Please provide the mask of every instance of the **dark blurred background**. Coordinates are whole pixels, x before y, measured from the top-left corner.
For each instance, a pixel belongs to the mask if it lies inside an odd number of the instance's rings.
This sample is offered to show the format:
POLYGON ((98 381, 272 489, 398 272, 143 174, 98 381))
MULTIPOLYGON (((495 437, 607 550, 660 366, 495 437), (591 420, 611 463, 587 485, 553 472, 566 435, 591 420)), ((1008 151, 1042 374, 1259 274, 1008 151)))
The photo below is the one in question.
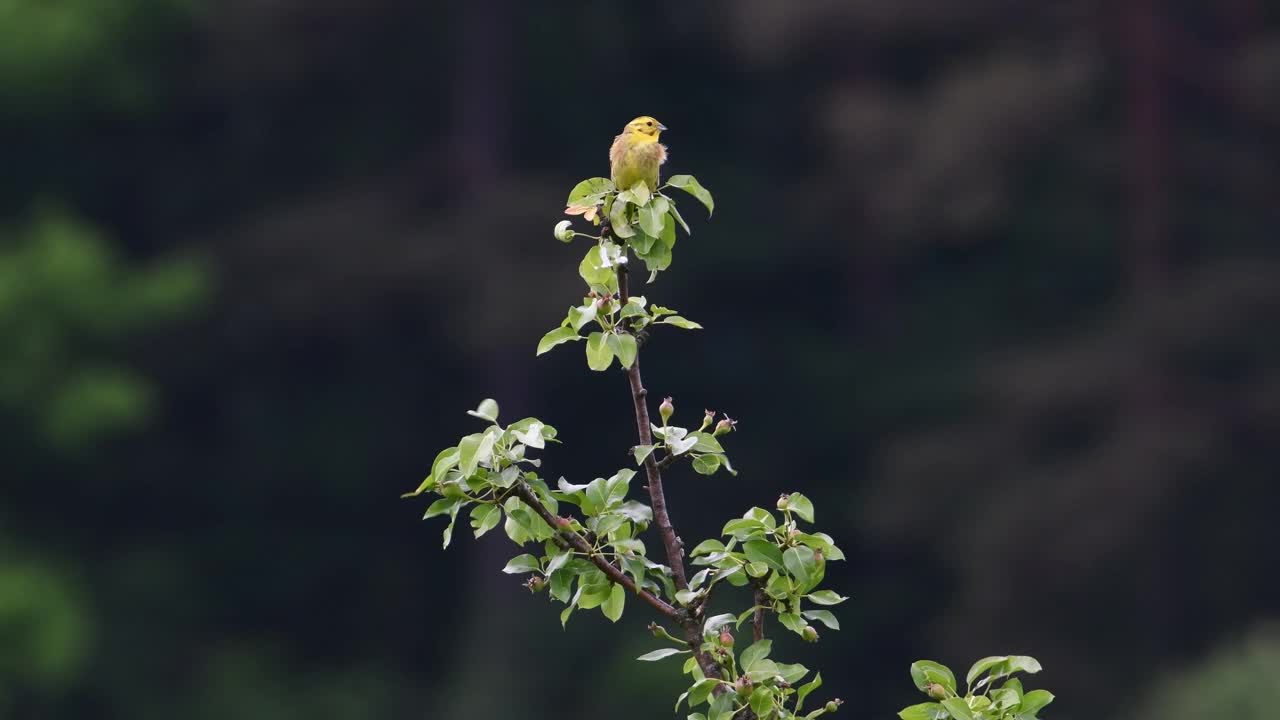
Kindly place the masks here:
POLYGON ((1280 595, 1273 516, 1280 505, 1280 3, 1259 0, 1075 2, 992 0, 729 0, 690 3, 334 0, 0 0, 0 717, 121 719, 666 718, 683 682, 676 663, 633 663, 654 644, 634 603, 618 629, 584 612, 562 632, 553 607, 498 571, 514 551, 500 532, 441 551, 439 521, 420 522, 424 502, 397 498, 420 482, 437 450, 478 427, 462 411, 492 395, 510 420, 533 413, 558 426, 565 444, 546 451, 546 475, 584 482, 624 466, 634 430, 620 373, 589 373, 576 350, 534 359, 535 342, 581 294, 577 249, 550 237, 571 184, 607 172, 606 147, 628 118, 651 113, 668 125, 669 172, 693 172, 718 197, 714 219, 684 203, 695 234, 677 245, 675 266, 643 293, 705 324, 704 333, 660 332, 644 354, 647 384, 691 423, 709 406, 742 421, 728 445, 740 477, 670 475, 673 517, 687 539, 716 533, 725 518, 802 488, 850 558, 827 576, 851 601, 840 607, 844 630, 787 656, 817 668, 857 717, 886 718, 918 698, 906 666, 925 656, 963 668, 983 654, 1034 653, 1047 670, 1027 683, 1059 694, 1048 717, 1273 719, 1280 704, 1280 595))

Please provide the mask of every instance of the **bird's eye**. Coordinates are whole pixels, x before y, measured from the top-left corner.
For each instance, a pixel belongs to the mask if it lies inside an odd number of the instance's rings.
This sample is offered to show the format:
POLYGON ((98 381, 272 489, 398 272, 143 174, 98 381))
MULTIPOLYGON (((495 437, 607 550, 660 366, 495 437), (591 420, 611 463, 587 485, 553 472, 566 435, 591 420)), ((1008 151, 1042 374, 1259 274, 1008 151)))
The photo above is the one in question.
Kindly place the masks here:
POLYGON ((650 126, 654 125, 652 121, 646 121, 646 125, 650 126))

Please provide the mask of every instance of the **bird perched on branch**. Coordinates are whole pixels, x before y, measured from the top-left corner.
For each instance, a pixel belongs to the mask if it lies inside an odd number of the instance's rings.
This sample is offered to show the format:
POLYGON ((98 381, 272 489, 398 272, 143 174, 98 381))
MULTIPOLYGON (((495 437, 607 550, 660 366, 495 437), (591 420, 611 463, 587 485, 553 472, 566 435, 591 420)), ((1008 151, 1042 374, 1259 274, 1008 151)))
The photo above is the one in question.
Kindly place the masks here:
POLYGON ((619 190, 627 190, 643 179, 652 193, 657 191, 659 177, 659 166, 665 162, 667 156, 666 147, 658 141, 661 132, 668 129, 654 118, 649 116, 640 116, 629 122, 615 139, 610 149, 611 179, 619 190))

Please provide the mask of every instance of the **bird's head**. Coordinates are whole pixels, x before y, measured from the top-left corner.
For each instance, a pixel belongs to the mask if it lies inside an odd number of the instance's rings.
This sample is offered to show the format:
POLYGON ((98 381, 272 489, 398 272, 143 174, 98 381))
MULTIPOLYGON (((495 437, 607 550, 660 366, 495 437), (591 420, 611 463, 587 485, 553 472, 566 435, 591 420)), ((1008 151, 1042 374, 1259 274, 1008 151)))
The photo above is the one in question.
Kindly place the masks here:
POLYGON ((656 141, 662 131, 667 129, 664 125, 651 116, 640 116, 629 122, 623 131, 647 139, 656 141))

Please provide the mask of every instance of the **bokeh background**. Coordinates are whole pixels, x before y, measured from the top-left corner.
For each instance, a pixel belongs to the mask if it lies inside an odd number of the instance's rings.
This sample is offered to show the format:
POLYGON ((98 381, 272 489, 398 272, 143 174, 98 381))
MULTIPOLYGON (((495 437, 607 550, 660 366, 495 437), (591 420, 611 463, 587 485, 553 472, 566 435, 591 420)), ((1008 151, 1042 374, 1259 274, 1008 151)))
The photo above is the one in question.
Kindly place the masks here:
POLYGON ((827 578, 852 600, 840 608, 844 627, 801 656, 858 717, 883 718, 916 701, 906 666, 925 656, 963 668, 982 654, 1032 653, 1047 669, 1030 683, 1058 693, 1049 718, 1273 719, 1280 704, 1280 592, 1274 519, 1280 500, 1280 3, 1266 1, 736 0, 679 3, 354 0, 0 0, 0 718, 124 719, 665 718, 682 683, 676 664, 631 661, 654 646, 635 603, 618 628, 583 612, 562 631, 553 608, 498 572, 513 551, 500 532, 441 551, 439 522, 421 523, 422 502, 397 498, 420 482, 437 450, 476 426, 462 411, 492 395, 510 418, 535 414, 558 426, 565 444, 546 451, 546 474, 583 482, 621 468, 634 437, 622 375, 589 373, 575 350, 533 358, 534 343, 580 294, 579 253, 550 237, 567 191, 577 179, 606 173, 606 146, 629 117, 652 113, 669 126, 670 172, 692 172, 717 195, 714 219, 685 203, 695 234, 677 245, 675 267, 644 293, 705 324, 704 333, 661 332, 645 352, 646 383, 692 421, 710 406, 742 421, 728 444, 740 477, 670 475, 672 515, 687 539, 713 534, 728 517, 802 487, 850 558, 827 578))

